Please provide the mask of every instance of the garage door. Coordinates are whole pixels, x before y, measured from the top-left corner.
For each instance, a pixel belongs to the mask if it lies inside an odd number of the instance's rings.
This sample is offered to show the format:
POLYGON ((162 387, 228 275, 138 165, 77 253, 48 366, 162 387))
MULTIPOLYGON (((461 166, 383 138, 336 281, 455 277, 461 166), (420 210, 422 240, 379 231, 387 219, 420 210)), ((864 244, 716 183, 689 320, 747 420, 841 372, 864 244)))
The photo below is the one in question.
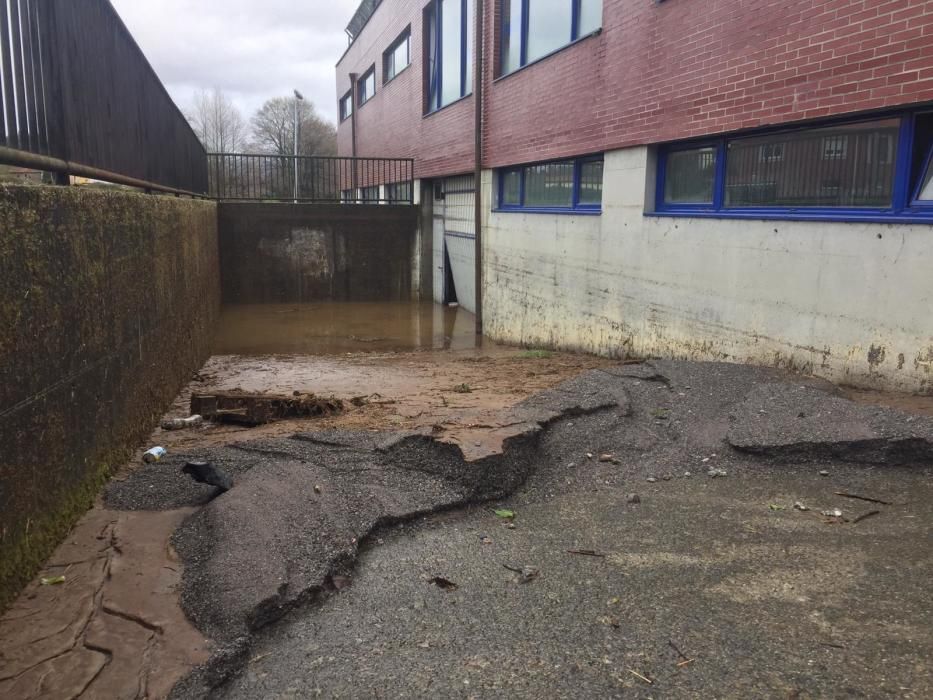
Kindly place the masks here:
POLYGON ((436 273, 434 277, 434 299, 439 303, 457 302, 468 311, 475 312, 475 201, 474 176, 466 175, 436 181, 434 189, 434 264, 436 273))

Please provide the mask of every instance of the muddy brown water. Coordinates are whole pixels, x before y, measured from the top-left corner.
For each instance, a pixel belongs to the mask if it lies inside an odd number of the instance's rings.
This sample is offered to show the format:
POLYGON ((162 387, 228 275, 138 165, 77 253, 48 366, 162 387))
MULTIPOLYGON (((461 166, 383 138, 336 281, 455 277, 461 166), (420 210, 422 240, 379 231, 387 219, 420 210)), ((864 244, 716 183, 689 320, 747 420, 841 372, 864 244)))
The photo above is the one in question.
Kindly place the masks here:
POLYGON ((252 356, 281 354, 328 355, 369 352, 402 352, 418 350, 456 350, 474 348, 482 345, 475 332, 475 316, 461 307, 452 308, 429 303, 406 303, 330 302, 326 303, 226 305, 222 311, 213 349, 214 355, 231 355, 252 356))

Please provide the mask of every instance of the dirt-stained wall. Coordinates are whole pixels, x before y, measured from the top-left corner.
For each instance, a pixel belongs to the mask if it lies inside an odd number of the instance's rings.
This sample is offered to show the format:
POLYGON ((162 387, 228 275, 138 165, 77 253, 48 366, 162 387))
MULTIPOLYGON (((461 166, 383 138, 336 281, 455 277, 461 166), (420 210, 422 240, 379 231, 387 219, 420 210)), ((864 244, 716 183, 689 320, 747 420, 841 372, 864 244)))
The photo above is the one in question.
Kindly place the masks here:
POLYGON ((220 301, 216 204, 202 201, 82 188, 0 186, 0 537, 0 610, 28 579, 89 505, 105 479, 148 434, 177 392, 206 359, 220 301))
MULTIPOLYGON (((740 220, 645 216, 654 198, 654 155, 640 147, 609 152, 605 158, 602 213, 598 216, 486 211, 484 230, 484 330, 489 337, 501 342, 579 350, 615 357, 651 357, 761 364, 786 368, 820 376, 837 383, 887 390, 933 393, 933 326, 930 311, 933 294, 933 226, 924 224, 740 220)), ((492 201, 494 177, 484 172, 484 200, 492 201)))
POLYGON ((419 207, 403 205, 379 205, 325 204, 299 205, 284 203, 224 203, 219 206, 219 228, 223 298, 227 304, 324 301, 407 301, 418 298, 420 281, 419 207))

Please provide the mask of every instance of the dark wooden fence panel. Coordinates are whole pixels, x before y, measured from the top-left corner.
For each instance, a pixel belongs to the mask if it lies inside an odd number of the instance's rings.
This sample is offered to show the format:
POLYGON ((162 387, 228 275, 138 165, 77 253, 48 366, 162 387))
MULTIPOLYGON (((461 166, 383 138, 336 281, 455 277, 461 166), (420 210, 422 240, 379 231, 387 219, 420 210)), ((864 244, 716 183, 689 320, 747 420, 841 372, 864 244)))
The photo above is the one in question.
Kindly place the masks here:
POLYGON ((49 146, 46 127, 45 98, 43 90, 38 17, 38 4, 42 0, 0 0, 0 73, 2 92, 2 132, 0 136, 0 145, 47 155, 49 146))
POLYGON ((206 151, 108 0, 0 0, 0 53, 3 99, 3 130, 0 145, 175 190, 202 193, 209 191, 206 151))

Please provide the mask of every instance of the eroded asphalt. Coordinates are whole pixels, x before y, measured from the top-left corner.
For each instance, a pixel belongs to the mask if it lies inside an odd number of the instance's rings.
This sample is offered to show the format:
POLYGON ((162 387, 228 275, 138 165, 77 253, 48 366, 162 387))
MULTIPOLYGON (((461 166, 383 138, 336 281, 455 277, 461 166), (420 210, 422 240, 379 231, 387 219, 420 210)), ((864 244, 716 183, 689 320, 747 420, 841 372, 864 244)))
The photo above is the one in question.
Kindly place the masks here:
POLYGON ((748 366, 651 362, 591 371, 515 406, 502 452, 466 462, 458 448, 424 434, 328 432, 266 439, 172 457, 111 485, 106 498, 109 509, 176 511, 196 507, 172 539, 183 565, 182 602, 187 616, 216 643, 212 659, 175 687, 174 697, 496 697, 867 697, 923 698, 933 696, 933 613, 929 590, 933 564, 933 419, 850 403, 827 384, 748 366), (209 458, 236 478, 235 489, 212 500, 212 490, 176 477, 187 457, 209 458), (495 507, 515 512, 514 523, 493 513, 495 507))

